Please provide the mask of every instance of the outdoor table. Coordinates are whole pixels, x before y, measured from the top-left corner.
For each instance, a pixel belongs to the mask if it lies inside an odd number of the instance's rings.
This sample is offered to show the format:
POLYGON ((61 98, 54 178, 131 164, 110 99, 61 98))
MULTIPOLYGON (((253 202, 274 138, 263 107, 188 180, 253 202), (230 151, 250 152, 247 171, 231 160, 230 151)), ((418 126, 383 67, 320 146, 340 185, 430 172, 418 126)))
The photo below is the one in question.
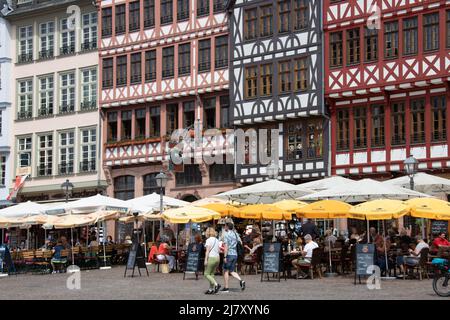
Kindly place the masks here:
POLYGON ((300 257, 301 255, 301 251, 291 251, 290 253, 286 252, 283 253, 283 261, 284 271, 285 269, 287 273, 287 277, 291 278, 292 276, 291 269, 292 271, 292 261, 300 257))

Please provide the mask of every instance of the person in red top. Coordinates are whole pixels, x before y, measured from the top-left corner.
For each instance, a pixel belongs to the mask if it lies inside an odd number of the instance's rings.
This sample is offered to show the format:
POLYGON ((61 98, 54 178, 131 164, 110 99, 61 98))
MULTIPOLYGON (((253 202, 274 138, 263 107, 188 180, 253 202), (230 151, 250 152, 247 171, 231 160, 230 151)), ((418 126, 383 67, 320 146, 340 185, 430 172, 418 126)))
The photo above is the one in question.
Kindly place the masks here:
POLYGON ((446 234, 443 232, 441 232, 438 237, 434 239, 433 243, 433 247, 434 246, 438 248, 441 246, 450 246, 450 242, 446 239, 446 234))
POLYGON ((157 254, 157 258, 158 260, 162 260, 166 259, 168 261, 170 270, 171 271, 174 269, 175 265, 175 257, 170 254, 170 251, 171 249, 168 243, 164 242, 161 242, 161 244, 159 246, 157 254))

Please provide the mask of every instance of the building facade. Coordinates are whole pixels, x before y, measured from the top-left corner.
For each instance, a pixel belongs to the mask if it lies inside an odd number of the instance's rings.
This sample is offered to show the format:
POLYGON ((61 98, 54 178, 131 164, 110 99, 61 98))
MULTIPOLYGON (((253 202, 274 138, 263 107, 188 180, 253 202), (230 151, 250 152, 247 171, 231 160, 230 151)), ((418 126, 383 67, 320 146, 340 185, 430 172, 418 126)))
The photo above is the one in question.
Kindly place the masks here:
MULTIPOLYGON (((267 144, 259 142, 259 148, 264 148, 263 155, 269 154, 273 159, 281 179, 296 182, 306 179, 319 178, 328 174, 328 137, 329 127, 323 102, 322 69, 322 33, 321 20, 322 12, 321 1, 293 0, 274 1, 270 0, 254 0, 250 1, 236 0, 231 10, 230 21, 231 35, 230 96, 233 124, 245 130, 255 129, 259 134, 259 129, 278 129, 278 135, 269 137, 267 144), (278 145, 277 153, 274 143, 278 145)), ((246 157, 245 162, 237 164, 236 178, 243 183, 250 183, 264 180, 268 166, 262 162, 259 155, 256 164, 246 157)), ((254 154, 256 150, 252 149, 250 139, 246 144, 245 155, 254 154)))
POLYGON ((446 172, 450 166, 449 141, 449 119, 447 115, 450 105, 450 5, 448 1, 335 1, 325 0, 324 4, 325 62, 325 97, 331 111, 332 131, 332 174, 356 176, 392 177, 404 171, 403 161, 411 154, 419 160, 419 170, 440 173, 446 172))
POLYGON ((100 126, 97 97, 98 60, 97 45, 97 8, 89 1, 45 1, 21 0, 14 3, 14 11, 7 15, 11 28, 11 55, 13 60, 12 89, 14 96, 11 109, 13 118, 11 132, 12 155, 11 170, 18 176, 28 175, 27 179, 17 198, 18 201, 32 200, 39 201, 58 199, 65 197, 60 185, 68 179, 74 186, 72 197, 77 198, 95 194, 104 190, 106 185, 101 168, 100 135, 100 126))
POLYGON ((8 21, 3 18, 0 13, 0 207, 9 193, 9 187, 12 177, 10 168, 11 158, 11 146, 10 141, 11 119, 12 115, 11 108, 11 103, 12 99, 11 92, 11 85, 10 85, 12 62, 10 50, 11 49, 10 45, 11 41, 10 36, 10 27, 8 21))
MULTIPOLYGON (((170 162, 169 151, 172 146, 170 136, 174 130, 186 128, 191 133, 211 128, 222 129, 229 127, 228 64, 228 28, 227 15, 221 1, 211 0, 134 0, 100 1, 101 12, 99 21, 101 38, 99 52, 101 70, 100 85, 103 126, 103 168, 109 181, 108 194, 121 199, 128 199, 159 191, 154 177, 162 170, 170 177, 164 192, 171 196, 190 201, 231 189, 234 184, 233 165, 217 164, 208 165, 204 162, 187 164, 173 168, 170 162)), ((202 147, 212 141, 202 139, 202 147)))

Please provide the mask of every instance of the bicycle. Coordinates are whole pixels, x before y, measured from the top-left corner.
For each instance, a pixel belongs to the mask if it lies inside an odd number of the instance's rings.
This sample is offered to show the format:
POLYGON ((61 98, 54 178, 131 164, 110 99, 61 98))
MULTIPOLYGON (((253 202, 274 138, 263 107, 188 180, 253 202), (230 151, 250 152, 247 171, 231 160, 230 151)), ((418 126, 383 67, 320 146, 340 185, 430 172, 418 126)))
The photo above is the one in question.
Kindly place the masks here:
POLYGON ((433 289, 438 296, 445 297, 450 297, 450 285, 449 287, 450 274, 449 261, 445 259, 440 258, 436 258, 432 260, 432 264, 435 268, 435 275, 433 281, 433 289))

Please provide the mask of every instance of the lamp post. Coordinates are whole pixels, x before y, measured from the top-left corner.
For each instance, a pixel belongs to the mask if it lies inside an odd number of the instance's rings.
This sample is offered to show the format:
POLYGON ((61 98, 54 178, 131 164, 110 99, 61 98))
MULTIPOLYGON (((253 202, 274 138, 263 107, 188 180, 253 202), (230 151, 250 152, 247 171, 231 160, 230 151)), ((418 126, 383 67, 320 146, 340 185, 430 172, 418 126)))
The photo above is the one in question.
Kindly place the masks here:
MULTIPOLYGON (((164 189, 166 186, 168 179, 167 175, 162 172, 162 171, 158 174, 155 177, 157 185, 160 189, 160 214, 162 214, 164 208, 163 207, 163 193, 164 189)), ((163 228, 163 223, 161 219, 160 222, 160 230, 159 232, 161 237, 161 233, 163 228)))
MULTIPOLYGON (((73 190, 74 186, 69 180, 68 178, 65 182, 61 184, 61 188, 65 195, 65 202, 68 203, 69 198, 73 190)), ((71 226, 71 244, 72 262, 72 266, 74 266, 74 253, 73 248, 74 244, 73 237, 73 229, 71 226)))
MULTIPOLYGON (((410 179, 410 189, 414 191, 414 176, 417 171, 418 167, 419 161, 411 155, 406 159, 405 159, 403 163, 404 163, 405 172, 406 172, 410 179)), ((424 219, 422 218, 421 220, 422 224, 421 228, 422 233, 422 237, 425 238, 424 219)))

